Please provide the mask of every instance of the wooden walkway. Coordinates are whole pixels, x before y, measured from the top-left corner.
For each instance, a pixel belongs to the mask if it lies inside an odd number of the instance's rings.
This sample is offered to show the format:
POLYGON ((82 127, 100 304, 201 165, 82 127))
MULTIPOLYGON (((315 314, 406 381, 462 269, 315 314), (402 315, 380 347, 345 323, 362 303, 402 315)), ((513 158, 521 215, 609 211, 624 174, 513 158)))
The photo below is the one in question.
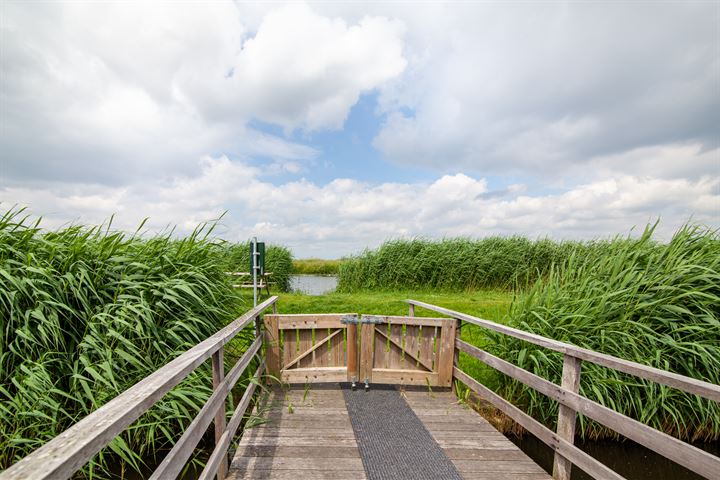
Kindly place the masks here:
MULTIPOLYGON (((295 389, 287 391, 275 390, 256 413, 266 418, 267 422, 246 430, 241 439, 227 478, 234 480, 249 479, 366 479, 365 473, 342 392, 335 384, 331 387, 312 386, 309 390, 295 389)), ((514 479, 537 480, 551 478, 543 470, 477 413, 459 404, 451 392, 404 391, 403 395, 410 406, 464 478, 498 480, 514 479)))

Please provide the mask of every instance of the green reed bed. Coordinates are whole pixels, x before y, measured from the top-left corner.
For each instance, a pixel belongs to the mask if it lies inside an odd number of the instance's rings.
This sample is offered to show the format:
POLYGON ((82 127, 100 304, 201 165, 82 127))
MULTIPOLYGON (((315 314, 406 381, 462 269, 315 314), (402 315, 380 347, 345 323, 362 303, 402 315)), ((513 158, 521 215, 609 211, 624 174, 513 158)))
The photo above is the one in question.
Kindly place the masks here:
POLYGON ((338 291, 345 292, 375 290, 440 289, 450 291, 460 291, 497 288, 508 289, 518 284, 525 284, 545 275, 553 264, 563 261, 576 251, 585 252, 602 246, 603 242, 582 243, 578 242, 556 242, 548 239, 534 240, 516 236, 512 237, 490 237, 482 239, 459 238, 438 240, 417 239, 388 241, 375 250, 368 250, 343 262, 340 266, 338 291))
POLYGON ((292 273, 296 274, 313 275, 337 275, 340 267, 343 261, 338 259, 332 260, 310 258, 312 259, 296 259, 292 261, 292 273))
MULTIPOLYGON (((288 248, 278 245, 270 245, 266 244, 265 261, 265 272, 271 272, 270 280, 279 291, 284 292, 288 291, 290 286, 290 278, 293 268, 293 261, 292 254, 288 248)), ((227 271, 238 272, 250 272, 250 243, 242 243, 228 244, 226 247, 226 256, 225 258, 227 271)))
MULTIPOLYGON (((716 384, 720 384, 720 238, 718 231, 695 226, 685 226, 677 232, 668 244, 653 242, 653 227, 649 227, 638 240, 620 239, 607 243, 603 249, 590 256, 573 255, 526 291, 511 305, 508 324, 541 335, 716 384)), ((720 439, 720 404, 583 361, 580 391, 587 397, 660 430, 690 441, 720 439)), ((559 384, 562 368, 561 355, 506 336, 489 333, 484 345, 489 351, 559 384)), ((498 375, 496 388, 506 397, 551 426, 557 417, 557 404, 505 376, 498 375)), ((611 432, 581 417, 579 433, 590 438, 612 436, 611 432)))
MULTIPOLYGON (((101 229, 75 226, 54 232, 43 232, 19 210, 12 210, 0 218, 0 469, 8 467, 120 393, 227 324, 242 308, 225 270, 227 252, 224 245, 210 240, 211 226, 200 227, 187 238, 175 239, 169 234, 146 238, 101 229)), ((83 475, 110 476, 107 467, 113 463, 118 471, 142 469, 143 459, 150 459, 170 447, 196 414, 211 392, 209 365, 203 365, 102 451, 84 471, 83 475)), ((232 345, 238 356, 248 344, 249 333, 232 345)))

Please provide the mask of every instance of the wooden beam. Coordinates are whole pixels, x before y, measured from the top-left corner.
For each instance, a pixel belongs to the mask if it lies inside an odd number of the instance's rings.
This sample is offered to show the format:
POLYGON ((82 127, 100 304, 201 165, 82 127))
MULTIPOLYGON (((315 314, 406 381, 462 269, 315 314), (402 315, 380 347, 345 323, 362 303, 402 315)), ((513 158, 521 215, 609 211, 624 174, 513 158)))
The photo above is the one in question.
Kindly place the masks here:
POLYGON ((613 480, 625 480, 624 478, 588 454, 571 444, 491 390, 481 384, 461 370, 454 368, 454 376, 464 383, 482 398, 493 405, 535 436, 540 440, 584 471, 595 478, 613 480))
MULTIPOLYGON (((570 355, 564 355, 561 386, 564 389, 577 394, 579 390, 582 361, 570 355)), ((575 410, 560 403, 559 408, 557 427, 557 435, 572 444, 574 444, 575 430, 577 415, 575 410)), ((570 480, 571 476, 572 463, 557 452, 555 452, 553 468, 553 478, 557 480, 570 480)))
POLYGON ((357 381, 359 377, 359 362, 358 339, 358 324, 347 324, 346 330, 347 334, 346 336, 347 374, 347 381, 357 381))
POLYGON ((580 347, 567 343, 558 341, 462 313, 434 305, 414 300, 406 300, 408 303, 486 328, 537 345, 566 354, 632 375, 643 378, 718 402, 720 402, 720 385, 714 384, 634 362, 580 347))
POLYGON ((375 331, 380 334, 385 338, 393 345, 398 348, 403 352, 425 368, 426 368, 428 372, 433 372, 432 367, 428 365, 415 355, 408 351, 403 348, 401 344, 394 339, 389 336, 379 328, 376 326, 375 331))
POLYGON ((78 422, 53 439, 0 474, 2 480, 16 480, 32 478, 37 480, 52 479, 68 479, 114 438, 143 414, 191 372, 253 321, 254 317, 275 303, 279 297, 273 296, 239 317, 217 333, 187 351, 78 422))
POLYGON ((227 462, 227 454, 230 443, 234 436, 246 411, 258 384, 261 376, 265 368, 265 363, 262 362, 247 387, 226 428, 207 462, 205 467, 199 477, 199 480, 210 480, 219 470, 220 465, 227 462))
POLYGON ((568 407, 594 420, 626 437, 707 478, 716 478, 720 468, 720 458, 655 429, 593 401, 561 387, 547 380, 486 352, 463 341, 457 341, 457 347, 488 365, 568 407))
POLYGON ((150 477, 150 480, 156 480, 172 478, 177 478, 208 427, 218 409, 223 406, 228 394, 250 362, 259 351, 262 344, 262 339, 257 339, 238 361, 200 410, 183 434, 150 477))
POLYGON ((374 333, 375 329, 373 324, 363 323, 359 325, 361 330, 360 351, 360 377, 358 380, 361 382, 368 382, 372 381, 373 357, 374 333))
POLYGON ((451 386, 452 382, 453 366, 454 361, 456 320, 447 321, 441 328, 440 337, 438 344, 437 369, 439 386, 451 386))
MULTIPOLYGON (((281 367, 280 362, 280 347, 278 323, 278 315, 264 315, 266 342, 266 364, 269 375, 279 380, 281 367)), ((269 384, 273 380, 269 378, 267 380, 269 384)))
POLYGON ((326 337, 319 341, 308 349, 300 354, 294 359, 283 366, 283 370, 287 370, 293 365, 320 347, 332 338, 344 330, 341 328, 336 330, 326 337))

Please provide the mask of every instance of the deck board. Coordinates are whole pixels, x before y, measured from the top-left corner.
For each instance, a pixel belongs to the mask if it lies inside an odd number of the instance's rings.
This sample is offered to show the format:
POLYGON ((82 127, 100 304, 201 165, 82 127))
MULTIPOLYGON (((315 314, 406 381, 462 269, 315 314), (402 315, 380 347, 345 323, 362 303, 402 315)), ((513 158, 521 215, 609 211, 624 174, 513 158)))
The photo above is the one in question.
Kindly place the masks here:
MULTIPOLYGON (((284 391, 274 390, 254 414, 265 417, 266 422, 246 430, 241 438, 227 477, 231 480, 251 479, 367 479, 341 389, 325 387, 284 391)), ((514 480, 549 480, 550 476, 477 413, 459 404, 451 392, 403 391, 401 394, 463 477, 469 479, 514 480)))

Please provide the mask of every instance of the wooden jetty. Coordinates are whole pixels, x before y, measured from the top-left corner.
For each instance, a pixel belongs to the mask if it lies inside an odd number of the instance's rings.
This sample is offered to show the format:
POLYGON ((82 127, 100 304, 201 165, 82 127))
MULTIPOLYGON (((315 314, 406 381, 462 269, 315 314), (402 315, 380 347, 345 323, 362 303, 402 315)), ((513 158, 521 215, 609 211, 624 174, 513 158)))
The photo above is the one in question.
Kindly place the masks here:
POLYGON ((279 478, 367 478, 367 472, 338 382, 349 382, 361 389, 380 384, 410 386, 401 393, 406 403, 462 478, 522 479, 547 478, 546 474, 479 415, 459 404, 447 388, 459 381, 556 451, 552 478, 568 480, 573 466, 599 479, 622 479, 620 475, 572 444, 578 412, 708 479, 720 479, 719 458, 580 395, 579 388, 582 362, 590 362, 674 388, 720 403, 720 386, 561 342, 423 302, 408 300, 409 316, 383 316, 355 314, 315 315, 278 315, 276 297, 270 297, 226 327, 173 360, 3 472, 0 479, 68 479, 204 361, 211 360, 213 393, 152 475, 151 479, 176 479, 212 423, 216 445, 199 479, 279 478), (463 341, 459 333, 466 322, 561 353, 565 358, 560 386, 463 341), (458 368, 458 352, 464 352, 560 403, 557 431, 550 430, 458 368), (224 346, 244 329, 254 329, 255 341, 229 371, 225 371, 224 346), (249 365, 259 365, 230 418, 225 415, 228 396, 249 365), (236 453, 229 463, 229 451, 250 408, 260 415, 267 404, 267 423, 243 430, 236 453), (415 317, 416 306, 440 314, 443 318, 415 317), (275 379, 303 388, 278 391, 275 379), (266 388, 275 388, 266 400, 257 394, 266 388), (426 387, 413 392, 412 386, 426 387))

